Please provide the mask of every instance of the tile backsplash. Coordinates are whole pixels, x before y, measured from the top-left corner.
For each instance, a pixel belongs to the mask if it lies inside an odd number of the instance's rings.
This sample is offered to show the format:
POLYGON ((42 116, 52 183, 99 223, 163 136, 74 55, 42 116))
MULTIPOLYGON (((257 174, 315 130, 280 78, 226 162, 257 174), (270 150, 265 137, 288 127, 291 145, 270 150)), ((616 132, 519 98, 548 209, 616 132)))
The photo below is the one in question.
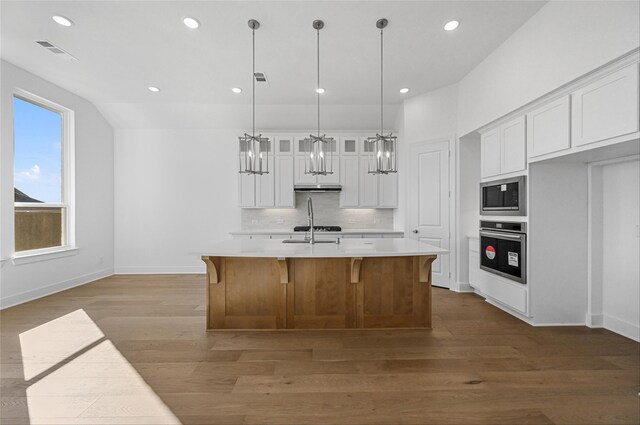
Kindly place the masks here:
POLYGON ((393 209, 339 209, 339 193, 333 192, 310 193, 306 192, 296 192, 296 209, 241 209, 241 230, 291 229, 298 225, 307 225, 307 197, 311 195, 314 208, 314 221, 316 225, 337 225, 345 229, 393 229, 394 224, 393 215, 393 209))

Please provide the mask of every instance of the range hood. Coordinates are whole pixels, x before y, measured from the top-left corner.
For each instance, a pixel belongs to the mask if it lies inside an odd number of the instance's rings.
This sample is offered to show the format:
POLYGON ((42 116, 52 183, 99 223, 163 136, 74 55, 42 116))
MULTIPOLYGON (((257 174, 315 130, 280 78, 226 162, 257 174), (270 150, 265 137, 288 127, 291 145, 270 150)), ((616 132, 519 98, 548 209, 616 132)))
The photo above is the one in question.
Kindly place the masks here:
POLYGON ((295 192, 338 192, 342 190, 342 186, 338 184, 300 184, 294 186, 295 192))

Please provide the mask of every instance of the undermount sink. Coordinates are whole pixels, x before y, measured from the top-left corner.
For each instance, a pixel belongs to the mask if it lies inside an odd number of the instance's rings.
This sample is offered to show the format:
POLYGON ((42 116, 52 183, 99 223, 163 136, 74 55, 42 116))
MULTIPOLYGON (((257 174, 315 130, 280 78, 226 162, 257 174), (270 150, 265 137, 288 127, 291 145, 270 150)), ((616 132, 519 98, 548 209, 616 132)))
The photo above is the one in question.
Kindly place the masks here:
MULTIPOLYGON (((300 243, 309 244, 312 242, 308 239, 285 239, 281 242, 284 243, 300 243)), ((315 240, 314 242, 315 244, 322 243, 330 243, 339 244, 339 238, 336 238, 336 240, 315 240)))

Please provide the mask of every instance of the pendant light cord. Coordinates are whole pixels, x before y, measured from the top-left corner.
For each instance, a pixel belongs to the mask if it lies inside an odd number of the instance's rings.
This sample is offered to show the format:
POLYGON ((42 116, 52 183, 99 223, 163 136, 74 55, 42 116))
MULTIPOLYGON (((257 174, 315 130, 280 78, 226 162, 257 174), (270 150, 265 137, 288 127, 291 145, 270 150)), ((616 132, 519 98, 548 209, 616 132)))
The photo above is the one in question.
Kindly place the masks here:
POLYGON ((381 29, 380 32, 380 47, 381 57, 380 55, 381 61, 380 65, 381 87, 380 89, 381 107, 380 115, 381 119, 381 134, 382 136, 384 132, 383 129, 383 114, 384 108, 383 81, 383 29, 381 29))
POLYGON ((320 132, 320 52, 319 29, 317 31, 317 86, 316 90, 317 94, 317 135, 319 138, 320 132))
POLYGON ((255 136, 255 28, 252 28, 252 86, 252 136, 256 137, 255 136))

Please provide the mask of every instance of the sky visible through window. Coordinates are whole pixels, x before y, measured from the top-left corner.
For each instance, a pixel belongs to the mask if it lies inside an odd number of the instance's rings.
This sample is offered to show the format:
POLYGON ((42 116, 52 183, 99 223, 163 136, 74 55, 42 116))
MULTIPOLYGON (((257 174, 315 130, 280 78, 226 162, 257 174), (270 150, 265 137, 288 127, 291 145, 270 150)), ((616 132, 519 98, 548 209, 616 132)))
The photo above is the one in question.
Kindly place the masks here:
POLYGON ((32 198, 47 203, 62 203, 62 187, 61 183, 62 169, 62 119, 61 114, 54 112, 18 98, 14 97, 13 107, 14 111, 14 183, 16 188, 32 198))

